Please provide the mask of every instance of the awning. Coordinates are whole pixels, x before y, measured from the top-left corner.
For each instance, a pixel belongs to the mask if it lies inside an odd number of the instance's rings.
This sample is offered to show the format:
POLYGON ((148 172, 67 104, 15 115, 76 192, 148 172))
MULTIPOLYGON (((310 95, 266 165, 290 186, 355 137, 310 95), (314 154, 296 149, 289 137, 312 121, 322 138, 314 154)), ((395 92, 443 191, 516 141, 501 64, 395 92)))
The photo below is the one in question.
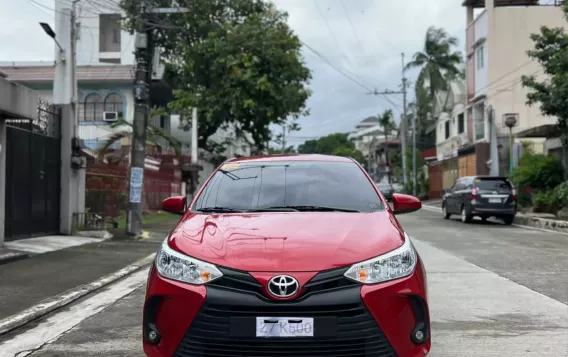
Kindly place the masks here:
POLYGON ((515 134, 515 137, 520 138, 556 138, 560 136, 561 132, 559 128, 556 124, 547 124, 536 127, 530 128, 519 132, 515 134))

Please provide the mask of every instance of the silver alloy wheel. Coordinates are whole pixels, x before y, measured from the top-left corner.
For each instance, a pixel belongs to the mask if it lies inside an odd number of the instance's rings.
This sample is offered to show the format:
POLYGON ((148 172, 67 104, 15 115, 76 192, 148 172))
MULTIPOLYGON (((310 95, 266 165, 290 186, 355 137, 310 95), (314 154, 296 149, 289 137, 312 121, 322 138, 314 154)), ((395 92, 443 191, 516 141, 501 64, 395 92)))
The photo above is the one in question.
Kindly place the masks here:
POLYGON ((467 219, 467 216, 466 211, 464 206, 462 209, 461 215, 461 219, 463 223, 465 223, 467 219))
POLYGON ((447 217, 447 212, 446 207, 444 204, 442 208, 443 216, 446 217, 447 217))

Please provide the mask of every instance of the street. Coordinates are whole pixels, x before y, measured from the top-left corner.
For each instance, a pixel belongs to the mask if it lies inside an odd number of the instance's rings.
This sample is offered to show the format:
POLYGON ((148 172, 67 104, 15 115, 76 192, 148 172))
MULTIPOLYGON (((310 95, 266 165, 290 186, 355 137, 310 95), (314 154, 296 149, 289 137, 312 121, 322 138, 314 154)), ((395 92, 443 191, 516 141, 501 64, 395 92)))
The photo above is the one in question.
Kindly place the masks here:
MULTIPOLYGON (((475 222, 466 226, 456 219, 445 221, 437 210, 425 208, 418 212, 400 216, 399 220, 413 240, 424 261, 428 274, 433 346, 430 357, 490 356, 514 356, 557 357, 568 356, 568 293, 567 289, 568 235, 489 223, 475 222)), ((35 323, 3 337, 0 341, 0 356, 66 357, 71 356, 143 356, 141 348, 141 316, 146 270, 142 270, 35 323)))

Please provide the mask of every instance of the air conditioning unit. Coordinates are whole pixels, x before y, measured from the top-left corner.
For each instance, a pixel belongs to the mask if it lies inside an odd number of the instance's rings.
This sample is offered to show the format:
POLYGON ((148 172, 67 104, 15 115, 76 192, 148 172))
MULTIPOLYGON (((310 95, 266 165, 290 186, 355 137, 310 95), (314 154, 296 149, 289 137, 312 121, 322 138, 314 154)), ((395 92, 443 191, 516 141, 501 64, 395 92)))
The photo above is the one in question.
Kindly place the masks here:
POLYGON ((116 122, 118 119, 118 112, 105 112, 107 111, 103 112, 103 121, 108 122, 116 122))

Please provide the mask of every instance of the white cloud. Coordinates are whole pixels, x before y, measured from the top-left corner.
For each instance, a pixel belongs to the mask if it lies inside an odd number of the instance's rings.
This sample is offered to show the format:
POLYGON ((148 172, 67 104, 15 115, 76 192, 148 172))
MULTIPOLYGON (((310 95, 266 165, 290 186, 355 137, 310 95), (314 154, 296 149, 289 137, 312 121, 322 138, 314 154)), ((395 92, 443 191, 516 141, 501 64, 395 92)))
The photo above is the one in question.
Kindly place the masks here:
MULTIPOLYGON (((414 53, 422 48, 426 29, 432 25, 445 28, 450 34, 458 37, 462 47, 465 39, 465 10, 457 0, 415 1, 385 0, 343 0, 344 6, 340 0, 273 0, 277 7, 289 13, 289 24, 303 41, 322 54, 337 67, 352 74, 366 86, 383 90, 399 90, 401 74, 401 61, 400 54, 404 51, 408 62, 414 53), (321 10, 321 15, 316 6, 316 2, 321 10)), ((310 137, 322 136, 332 132, 353 130, 358 121, 393 106, 384 99, 366 94, 367 90, 347 79, 305 48, 303 52, 307 64, 313 71, 313 79, 310 86, 314 92, 308 103, 311 110, 311 116, 301 119, 302 132, 291 134, 290 143, 297 144, 310 137)), ((54 45, 37 24, 41 21, 53 24, 54 0, 19 0, 5 2, 0 13, 0 21, 3 25, 0 34, 0 61, 18 61, 49 60, 53 59, 54 45)), ((394 95, 389 98, 402 108, 402 96, 394 95)))

